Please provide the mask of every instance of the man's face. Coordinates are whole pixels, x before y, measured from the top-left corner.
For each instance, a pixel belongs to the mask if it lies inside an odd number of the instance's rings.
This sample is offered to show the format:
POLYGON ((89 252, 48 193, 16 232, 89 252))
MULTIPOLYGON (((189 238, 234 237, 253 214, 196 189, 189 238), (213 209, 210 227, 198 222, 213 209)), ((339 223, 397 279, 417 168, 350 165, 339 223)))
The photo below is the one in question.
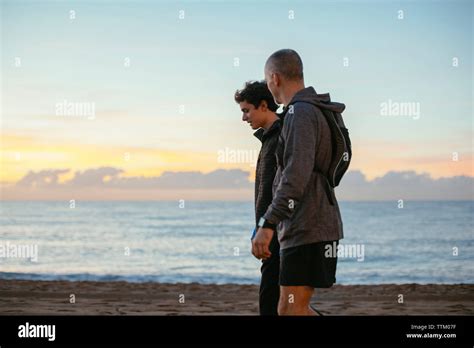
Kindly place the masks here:
POLYGON ((263 105, 260 105, 258 109, 252 104, 245 102, 247 101, 243 101, 239 103, 242 113, 242 120, 250 124, 251 128, 255 130, 264 126, 265 122, 266 115, 263 109, 265 109, 263 105))
POLYGON ((266 67, 264 72, 265 76, 265 80, 267 84, 267 86, 271 93, 274 98, 276 104, 280 104, 283 103, 279 100, 278 91, 278 83, 277 79, 278 79, 277 75, 273 73, 266 67))

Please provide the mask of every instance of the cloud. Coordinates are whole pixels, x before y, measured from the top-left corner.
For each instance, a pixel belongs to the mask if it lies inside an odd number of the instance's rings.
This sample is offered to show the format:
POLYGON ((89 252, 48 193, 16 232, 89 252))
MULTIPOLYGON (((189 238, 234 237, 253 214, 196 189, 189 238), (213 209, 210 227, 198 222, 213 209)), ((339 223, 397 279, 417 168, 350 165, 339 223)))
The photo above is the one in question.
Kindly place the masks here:
MULTIPOLYGON (((249 172, 239 169, 219 169, 206 173, 196 171, 166 172, 159 176, 149 177, 137 176, 131 177, 123 176, 124 170, 114 167, 101 167, 75 172, 70 179, 60 182, 59 176, 69 173, 70 169, 31 171, 20 180, 13 187, 3 188, 4 199, 29 199, 29 193, 34 192, 34 197, 38 199, 44 196, 49 199, 71 195, 79 196, 84 199, 94 199, 98 197, 102 199, 161 199, 178 196, 192 196, 198 199, 210 199, 209 197, 226 200, 239 199, 252 200, 254 183, 249 179, 249 172)), ((423 173, 419 174, 414 171, 393 171, 369 181, 364 173, 358 170, 348 172, 336 190, 336 195, 340 201, 394 200, 474 200, 474 177, 466 176, 458 176, 433 179, 429 174, 423 173)))
POLYGON ((123 170, 112 167, 102 167, 95 169, 90 169, 83 171, 76 171, 74 177, 70 180, 65 182, 64 185, 78 187, 86 187, 95 186, 93 187, 101 186, 105 186, 109 185, 110 180, 116 179, 119 174, 123 173, 123 170))
POLYGON ((474 178, 469 176, 458 176, 433 179, 429 174, 425 173, 418 174, 414 171, 389 171, 384 175, 368 181, 365 176, 361 171, 349 171, 342 180, 340 186, 336 190, 338 198, 344 200, 396 200, 400 199, 423 200, 474 200, 474 178))
POLYGON ((249 173, 239 169, 226 170, 222 169, 215 170, 207 174, 196 171, 176 172, 166 171, 162 175, 155 177, 120 177, 125 172, 121 169, 113 167, 101 167, 89 169, 82 171, 76 171, 71 179, 59 184, 58 179, 59 175, 69 173, 70 169, 60 170, 44 170, 37 172, 30 171, 27 175, 18 182, 15 186, 28 187, 55 187, 59 186, 81 188, 95 188, 99 187, 106 188, 133 189, 222 189, 251 188, 253 184, 249 180, 249 173))
POLYGON ((71 170, 67 169, 60 169, 58 170, 43 170, 38 172, 30 171, 20 180, 16 184, 16 186, 21 187, 50 187, 59 185, 58 184, 59 175, 68 173, 71 170))
POLYGON ((224 189, 247 188, 251 188, 252 184, 249 180, 249 173, 239 169, 228 170, 218 169, 206 174, 196 171, 177 172, 167 171, 158 177, 119 177, 116 175, 112 176, 106 184, 109 187, 143 189, 151 188, 170 189, 224 189))

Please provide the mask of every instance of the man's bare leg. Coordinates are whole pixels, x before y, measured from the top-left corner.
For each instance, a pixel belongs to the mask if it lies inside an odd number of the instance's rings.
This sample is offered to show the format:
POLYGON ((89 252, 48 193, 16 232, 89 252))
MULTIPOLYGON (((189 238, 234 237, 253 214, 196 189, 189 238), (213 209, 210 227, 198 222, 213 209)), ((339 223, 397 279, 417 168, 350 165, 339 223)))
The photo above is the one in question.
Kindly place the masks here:
POLYGON ((312 296, 314 292, 314 288, 307 286, 280 286, 280 297, 278 307, 278 311, 279 315, 293 315, 310 316, 314 316, 318 314, 310 307, 310 303, 312 296))

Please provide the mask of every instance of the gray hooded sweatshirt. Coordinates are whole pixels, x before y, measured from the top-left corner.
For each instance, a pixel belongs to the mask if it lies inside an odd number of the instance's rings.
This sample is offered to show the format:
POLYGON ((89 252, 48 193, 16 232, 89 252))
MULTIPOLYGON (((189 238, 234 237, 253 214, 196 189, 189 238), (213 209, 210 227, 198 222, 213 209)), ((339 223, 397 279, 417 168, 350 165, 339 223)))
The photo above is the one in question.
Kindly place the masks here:
POLYGON ((321 108, 325 108, 337 112, 343 112, 345 104, 331 102, 329 94, 317 94, 313 87, 307 87, 295 94, 286 111, 276 153, 278 166, 273 185, 273 200, 263 217, 271 223, 277 225, 278 238, 282 249, 318 242, 339 240, 343 238, 343 226, 337 200, 333 195, 334 205, 330 203, 325 187, 326 179, 323 173, 327 173, 330 165, 332 153, 331 132, 326 120, 320 109, 304 101, 310 101, 317 104, 321 108))

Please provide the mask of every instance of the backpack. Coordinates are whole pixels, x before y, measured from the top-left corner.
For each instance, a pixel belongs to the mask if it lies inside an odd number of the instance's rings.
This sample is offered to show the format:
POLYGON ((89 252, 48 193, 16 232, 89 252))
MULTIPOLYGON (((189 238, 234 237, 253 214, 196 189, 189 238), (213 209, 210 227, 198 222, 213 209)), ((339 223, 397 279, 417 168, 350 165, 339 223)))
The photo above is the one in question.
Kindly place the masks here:
POLYGON ((335 199, 333 189, 338 186, 342 178, 348 169, 352 158, 352 153, 351 142, 348 130, 345 126, 341 113, 332 111, 321 106, 325 103, 313 103, 309 101, 304 101, 298 100, 297 102, 304 102, 316 106, 323 114, 329 126, 331 132, 332 152, 331 162, 327 173, 322 173, 315 167, 315 171, 324 175, 328 184, 326 188, 325 188, 330 202, 333 206, 335 199))

